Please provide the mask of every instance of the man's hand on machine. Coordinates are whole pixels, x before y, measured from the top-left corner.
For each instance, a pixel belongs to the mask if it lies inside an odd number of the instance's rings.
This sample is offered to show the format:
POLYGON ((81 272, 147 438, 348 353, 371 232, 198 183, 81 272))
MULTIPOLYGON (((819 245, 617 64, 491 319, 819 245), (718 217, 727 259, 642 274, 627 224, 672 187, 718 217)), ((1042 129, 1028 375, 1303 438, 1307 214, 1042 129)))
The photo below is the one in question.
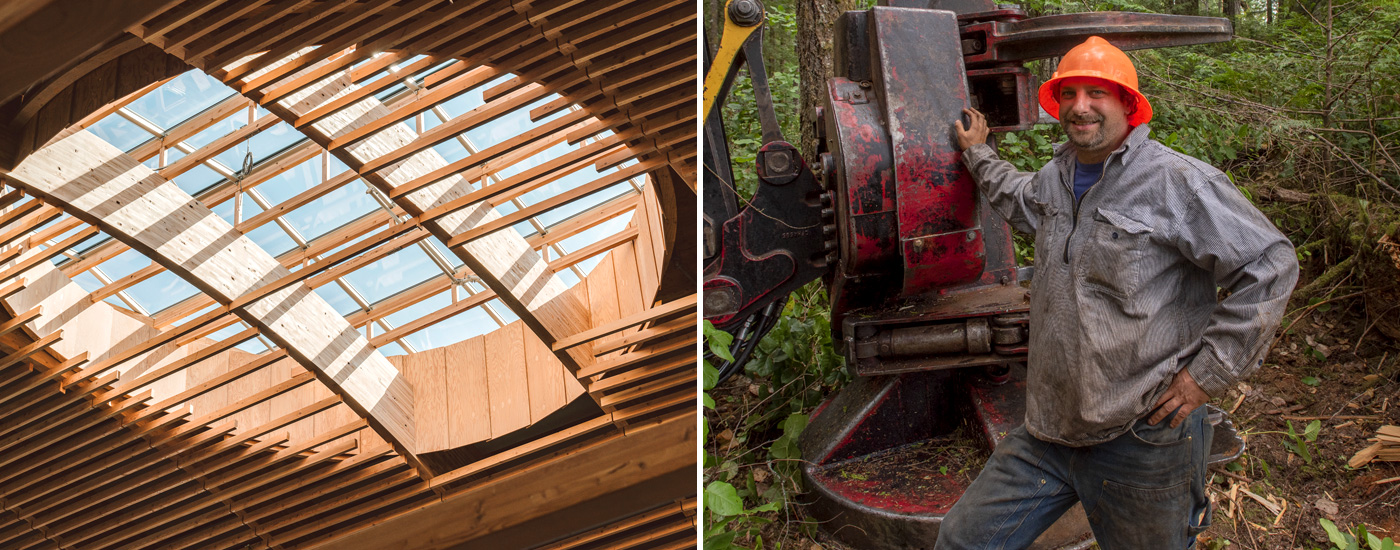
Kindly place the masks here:
POLYGON ((989 132, 985 117, 982 113, 974 109, 963 109, 962 112, 972 124, 970 128, 960 119, 953 124, 957 138, 959 149, 965 151, 975 145, 986 143, 989 132))
POLYGON ((1170 414, 1171 418, 1170 427, 1175 428, 1194 410, 1208 401, 1209 397, 1194 380, 1186 368, 1182 368, 1174 377, 1168 389, 1156 404, 1156 409, 1148 419, 1149 424, 1156 425, 1170 414))

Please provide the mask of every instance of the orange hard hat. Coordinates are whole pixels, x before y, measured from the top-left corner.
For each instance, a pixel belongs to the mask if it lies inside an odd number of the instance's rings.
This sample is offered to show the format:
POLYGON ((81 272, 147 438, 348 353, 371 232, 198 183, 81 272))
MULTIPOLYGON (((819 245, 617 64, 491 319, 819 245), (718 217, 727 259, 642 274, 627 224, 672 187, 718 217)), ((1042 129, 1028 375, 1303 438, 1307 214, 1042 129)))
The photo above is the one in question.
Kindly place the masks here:
POLYGON ((1137 109, 1126 118, 1129 125, 1134 126, 1148 122, 1152 117, 1152 106, 1138 90, 1138 81, 1135 68, 1130 59, 1123 51, 1098 36, 1092 36, 1083 43, 1069 50, 1062 58, 1052 78, 1041 85, 1038 94, 1041 107, 1054 118, 1059 119, 1059 101, 1057 91, 1061 80, 1073 77, 1091 77, 1107 80, 1121 86, 1137 99, 1137 109))

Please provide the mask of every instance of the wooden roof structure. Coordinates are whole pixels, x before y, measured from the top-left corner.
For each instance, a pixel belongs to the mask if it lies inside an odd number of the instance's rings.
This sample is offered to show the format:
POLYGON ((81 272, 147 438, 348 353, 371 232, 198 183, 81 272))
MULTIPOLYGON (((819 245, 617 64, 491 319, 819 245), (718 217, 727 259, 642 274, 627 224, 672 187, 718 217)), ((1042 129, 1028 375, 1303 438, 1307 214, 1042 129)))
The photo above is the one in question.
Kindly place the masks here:
POLYGON ((0 6, 0 437, 0 548, 678 548, 695 546, 695 343, 696 15, 689 1, 639 0, 599 5, 578 0, 21 0, 0 6), (133 106, 193 69, 234 92, 166 125, 143 119, 133 106), (386 262, 415 249, 442 272, 370 300, 354 292, 354 281, 382 273, 386 262), (314 235, 297 233, 293 218, 351 193, 362 188, 378 207, 314 235), (197 290, 150 312, 131 293, 158 280, 177 280, 197 290), (470 317, 492 320, 492 331, 425 347, 416 337, 470 317), (119 148, 99 134, 104 121, 120 119, 148 131, 150 139, 119 148), (150 264, 110 278, 102 268, 135 254, 150 264), (289 173, 311 167, 317 175, 302 187, 278 190, 289 173), (259 234, 280 227, 296 246, 275 250, 259 234), (349 312, 326 297, 342 288, 356 304, 349 312), (225 162, 241 144, 249 151, 243 168, 225 162), (285 143, 255 158, 248 142, 285 143), (216 174, 213 184, 190 187, 191 174, 216 174), (514 130, 480 144, 480 129, 514 130))

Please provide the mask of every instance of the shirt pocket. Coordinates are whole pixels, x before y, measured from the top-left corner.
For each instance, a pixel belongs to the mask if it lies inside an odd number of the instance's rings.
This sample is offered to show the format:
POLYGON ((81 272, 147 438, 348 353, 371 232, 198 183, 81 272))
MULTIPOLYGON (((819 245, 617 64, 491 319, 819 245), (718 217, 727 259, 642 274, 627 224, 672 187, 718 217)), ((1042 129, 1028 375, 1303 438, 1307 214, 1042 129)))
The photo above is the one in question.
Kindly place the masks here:
POLYGON ((1038 238, 1044 235, 1050 235, 1054 233, 1055 222, 1060 210, 1052 203, 1034 199, 1030 199, 1029 211, 1036 217, 1036 237, 1038 238))
POLYGON ((1100 208, 1095 211, 1091 236, 1084 258, 1085 282, 1123 298, 1129 298, 1140 290, 1143 277, 1143 259, 1147 252, 1150 236, 1154 229, 1148 225, 1112 211, 1100 208))

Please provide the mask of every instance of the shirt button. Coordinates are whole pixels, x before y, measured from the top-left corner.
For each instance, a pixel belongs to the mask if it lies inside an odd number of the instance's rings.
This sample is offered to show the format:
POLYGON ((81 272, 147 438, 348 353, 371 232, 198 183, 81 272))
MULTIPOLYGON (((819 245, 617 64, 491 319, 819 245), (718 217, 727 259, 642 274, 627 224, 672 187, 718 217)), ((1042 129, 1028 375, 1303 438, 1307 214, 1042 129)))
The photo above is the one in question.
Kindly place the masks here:
POLYGON ((1116 232, 1112 232, 1112 234, 1111 234, 1113 239, 1117 239, 1119 238, 1119 234, 1116 232))

